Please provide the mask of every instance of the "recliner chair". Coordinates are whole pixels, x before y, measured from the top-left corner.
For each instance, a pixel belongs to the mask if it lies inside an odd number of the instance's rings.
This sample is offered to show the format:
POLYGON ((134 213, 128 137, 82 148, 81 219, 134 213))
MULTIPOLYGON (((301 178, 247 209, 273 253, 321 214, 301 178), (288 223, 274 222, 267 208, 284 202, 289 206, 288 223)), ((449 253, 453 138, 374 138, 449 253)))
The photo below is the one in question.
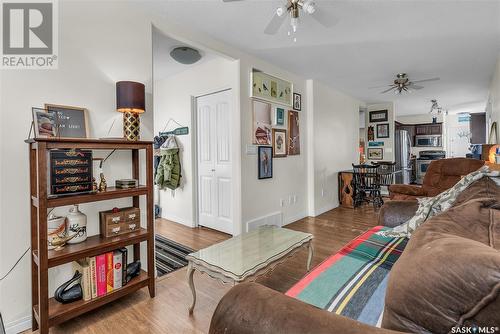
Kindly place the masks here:
POLYGON ((432 161, 425 174, 422 186, 412 185, 397 184, 389 186, 389 193, 390 199, 397 200, 415 200, 419 197, 430 197, 435 196, 453 186, 464 176, 482 167, 485 163, 485 161, 466 158, 449 158, 432 161))

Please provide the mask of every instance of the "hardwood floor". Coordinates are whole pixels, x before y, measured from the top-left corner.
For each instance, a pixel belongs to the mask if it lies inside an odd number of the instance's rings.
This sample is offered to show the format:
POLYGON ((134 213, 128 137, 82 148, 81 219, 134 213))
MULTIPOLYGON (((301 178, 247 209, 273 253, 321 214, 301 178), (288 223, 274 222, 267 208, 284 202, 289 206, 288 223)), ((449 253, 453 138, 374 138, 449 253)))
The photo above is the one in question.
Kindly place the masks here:
MULTIPOLYGON (((156 333, 207 333, 211 317, 218 302, 230 287, 197 272, 195 274, 195 282, 197 293, 197 302, 193 316, 189 316, 187 309, 191 301, 191 293, 186 278, 186 267, 175 272, 159 278, 157 282, 157 293, 155 299, 150 299, 147 290, 143 289, 131 295, 127 296, 86 315, 81 316, 51 329, 51 333, 117 333, 121 334, 156 333)), ((313 265, 317 265, 352 239, 368 229, 376 225, 376 215, 371 207, 363 207, 355 210, 344 208, 338 208, 314 218, 306 218, 285 226, 291 229, 308 232, 314 235, 314 254, 313 265)), ((158 220, 156 224, 156 232, 194 249, 203 248, 226 239, 228 235, 205 228, 191 229, 181 225, 163 220, 158 220)), ((278 267, 267 277, 260 278, 257 282, 284 293, 306 273, 307 250, 303 249, 278 267)))

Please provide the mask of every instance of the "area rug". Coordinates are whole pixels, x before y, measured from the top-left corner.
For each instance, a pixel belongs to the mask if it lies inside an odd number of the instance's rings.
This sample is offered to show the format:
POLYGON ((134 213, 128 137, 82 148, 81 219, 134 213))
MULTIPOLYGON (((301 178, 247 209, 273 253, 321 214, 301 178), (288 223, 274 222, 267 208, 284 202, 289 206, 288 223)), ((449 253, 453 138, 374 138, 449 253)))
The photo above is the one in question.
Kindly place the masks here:
POLYGON ((185 258, 187 254, 194 252, 195 251, 190 248, 175 242, 160 235, 156 235, 155 238, 156 243, 155 244, 156 268, 159 277, 184 267, 189 263, 185 258))
POLYGON ((384 300, 389 272, 402 253, 407 243, 408 238, 396 238, 380 236, 374 233, 390 228, 377 226, 353 240, 338 252, 325 260, 291 288, 285 295, 293 297, 328 311, 354 319, 369 325, 380 326, 384 305, 384 300))

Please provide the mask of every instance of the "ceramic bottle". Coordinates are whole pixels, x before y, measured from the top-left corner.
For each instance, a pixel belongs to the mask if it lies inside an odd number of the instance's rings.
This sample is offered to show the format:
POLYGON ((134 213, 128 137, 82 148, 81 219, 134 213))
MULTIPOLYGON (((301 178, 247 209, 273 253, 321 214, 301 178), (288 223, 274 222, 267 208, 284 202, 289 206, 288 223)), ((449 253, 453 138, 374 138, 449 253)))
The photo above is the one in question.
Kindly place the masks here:
POLYGON ((87 233, 86 229, 87 225, 87 216, 79 211, 78 205, 73 205, 70 209, 66 218, 67 224, 67 230, 68 236, 73 236, 76 232, 78 235, 72 239, 67 242, 70 244, 74 244, 82 242, 87 239, 87 233))

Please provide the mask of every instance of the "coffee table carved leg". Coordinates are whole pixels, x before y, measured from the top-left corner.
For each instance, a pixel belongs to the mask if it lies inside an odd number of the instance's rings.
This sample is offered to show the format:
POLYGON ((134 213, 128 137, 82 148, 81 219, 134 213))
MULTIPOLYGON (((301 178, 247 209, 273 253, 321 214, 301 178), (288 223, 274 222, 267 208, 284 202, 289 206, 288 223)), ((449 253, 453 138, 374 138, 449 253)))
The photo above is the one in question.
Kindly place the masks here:
POLYGON ((192 294, 193 299, 192 302, 191 306, 189 308, 189 314, 192 314, 196 303, 196 294, 194 282, 193 277, 195 269, 193 267, 191 263, 189 263, 188 268, 188 280, 189 284, 192 294))
POLYGON ((307 271, 311 270, 310 269, 311 264, 314 252, 312 243, 312 239, 308 244, 308 251, 307 267, 307 271))

